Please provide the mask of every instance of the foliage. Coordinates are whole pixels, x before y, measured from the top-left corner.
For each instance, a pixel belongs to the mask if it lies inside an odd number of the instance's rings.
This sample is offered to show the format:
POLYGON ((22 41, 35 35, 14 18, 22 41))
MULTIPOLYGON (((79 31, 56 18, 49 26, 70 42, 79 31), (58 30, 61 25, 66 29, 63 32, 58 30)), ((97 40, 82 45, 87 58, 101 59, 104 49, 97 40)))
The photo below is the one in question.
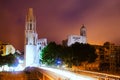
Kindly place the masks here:
POLYGON ((50 42, 42 51, 42 62, 46 64, 51 65, 55 64, 57 59, 59 59, 63 62, 62 63, 68 64, 69 67, 73 66, 71 65, 75 65, 77 66, 81 64, 81 63, 86 61, 90 63, 90 62, 94 62, 97 57, 97 54, 95 52, 95 48, 89 44, 82 44, 76 43, 70 46, 70 47, 59 45, 58 45, 54 42, 50 42))
POLYGON ((97 59, 97 54, 95 52, 95 48, 92 46, 88 44, 84 44, 76 43, 72 45, 71 46, 66 48, 64 51, 68 51, 64 53, 68 56, 65 57, 64 55, 65 59, 64 57, 64 61, 66 61, 66 58, 69 65, 71 62, 73 66, 74 65, 79 66, 81 63, 86 61, 90 63, 95 61, 96 57, 97 59))
POLYGON ((58 48, 61 46, 59 46, 54 42, 52 42, 48 44, 42 51, 42 62, 48 64, 54 64, 55 63, 55 59, 60 56, 60 50, 62 49, 58 48))
POLYGON ((18 60, 15 56, 14 54, 8 54, 10 55, 2 56, 0 54, 0 66, 6 65, 15 67, 16 66, 18 65, 18 60))
POLYGON ((111 48, 110 47, 110 42, 106 42, 102 45, 107 49, 111 48))

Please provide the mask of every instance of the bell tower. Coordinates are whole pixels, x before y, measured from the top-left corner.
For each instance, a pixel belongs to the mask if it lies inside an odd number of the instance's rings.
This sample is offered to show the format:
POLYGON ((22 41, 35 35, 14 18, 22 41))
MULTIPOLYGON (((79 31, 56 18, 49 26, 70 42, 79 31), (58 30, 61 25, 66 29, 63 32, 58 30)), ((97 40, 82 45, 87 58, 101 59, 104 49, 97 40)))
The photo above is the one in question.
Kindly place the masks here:
POLYGON ((33 9, 31 8, 29 8, 28 13, 26 17, 26 21, 25 30, 25 44, 28 45, 36 45, 37 41, 37 37, 36 26, 36 20, 33 14, 33 9))
POLYGON ((24 53, 25 53, 24 56, 25 67, 29 66, 33 66, 34 64, 38 64, 39 62, 39 57, 37 51, 36 53, 37 49, 37 41, 38 37, 37 39, 38 35, 36 31, 36 19, 34 15, 33 14, 33 10, 34 9, 30 8, 29 7, 28 12, 26 16, 25 29, 25 46, 24 50, 25 48, 24 53))
POLYGON ((86 29, 84 25, 84 23, 80 29, 81 42, 84 44, 87 43, 87 38, 86 33, 86 29))
POLYGON ((80 29, 80 36, 86 36, 86 29, 84 25, 82 25, 82 27, 80 29))

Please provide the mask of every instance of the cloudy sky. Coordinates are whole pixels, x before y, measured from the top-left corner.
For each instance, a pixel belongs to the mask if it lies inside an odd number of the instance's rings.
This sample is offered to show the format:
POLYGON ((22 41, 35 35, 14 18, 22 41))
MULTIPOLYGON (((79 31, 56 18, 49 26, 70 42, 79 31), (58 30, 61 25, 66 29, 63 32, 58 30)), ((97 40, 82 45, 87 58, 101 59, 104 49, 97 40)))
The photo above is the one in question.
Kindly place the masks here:
POLYGON ((68 35, 73 34, 79 35, 81 25, 83 24, 86 26, 87 30, 87 37, 88 43, 93 44, 102 44, 107 41, 117 44, 120 44, 120 0, 0 0, 0 41, 9 43, 13 45, 16 49, 23 50, 24 48, 24 35, 25 23, 25 19, 28 9, 28 8, 32 7, 34 11, 34 15, 36 16, 37 20, 37 30, 39 37, 40 38, 44 38, 44 37, 48 39, 48 41, 54 41, 57 43, 61 43, 62 40, 66 39, 68 35))

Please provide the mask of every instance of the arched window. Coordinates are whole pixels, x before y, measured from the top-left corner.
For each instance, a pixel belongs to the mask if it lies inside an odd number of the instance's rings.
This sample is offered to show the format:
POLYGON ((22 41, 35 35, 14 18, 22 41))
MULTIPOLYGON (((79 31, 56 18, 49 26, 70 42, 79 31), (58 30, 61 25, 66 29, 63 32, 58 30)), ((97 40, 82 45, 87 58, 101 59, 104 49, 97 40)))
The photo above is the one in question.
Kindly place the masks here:
POLYGON ((32 30, 32 24, 30 22, 30 30, 32 30))

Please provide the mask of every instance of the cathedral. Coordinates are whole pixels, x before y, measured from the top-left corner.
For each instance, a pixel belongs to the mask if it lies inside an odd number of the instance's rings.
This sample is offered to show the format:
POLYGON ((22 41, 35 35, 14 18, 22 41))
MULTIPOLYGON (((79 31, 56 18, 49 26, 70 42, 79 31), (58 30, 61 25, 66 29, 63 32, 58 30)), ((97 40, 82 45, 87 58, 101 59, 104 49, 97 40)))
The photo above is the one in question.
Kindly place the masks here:
POLYGON ((33 13, 33 9, 31 8, 30 7, 26 16, 25 29, 25 37, 24 52, 24 63, 25 67, 30 66, 39 66, 40 55, 40 51, 47 45, 47 39, 46 38, 38 39, 38 35, 36 29, 36 18, 33 13))
MULTIPOLYGON (((31 8, 30 7, 26 16, 25 27, 25 36, 24 51, 24 65, 25 67, 30 66, 39 66, 39 62, 41 57, 40 55, 41 51, 47 44, 47 39, 45 38, 38 39, 38 36, 36 28, 36 18, 33 13, 33 9, 31 8)), ((82 27, 80 29, 80 35, 72 35, 68 36, 68 40, 67 45, 70 46, 76 42, 83 43, 83 44, 87 43, 86 36, 86 29, 84 25, 82 25, 82 27)))
POLYGON ((68 38, 67 46, 71 46, 73 44, 77 42, 79 43, 83 43, 83 44, 87 43, 86 30, 86 29, 84 25, 82 25, 82 27, 80 29, 80 35, 69 35, 68 38))

